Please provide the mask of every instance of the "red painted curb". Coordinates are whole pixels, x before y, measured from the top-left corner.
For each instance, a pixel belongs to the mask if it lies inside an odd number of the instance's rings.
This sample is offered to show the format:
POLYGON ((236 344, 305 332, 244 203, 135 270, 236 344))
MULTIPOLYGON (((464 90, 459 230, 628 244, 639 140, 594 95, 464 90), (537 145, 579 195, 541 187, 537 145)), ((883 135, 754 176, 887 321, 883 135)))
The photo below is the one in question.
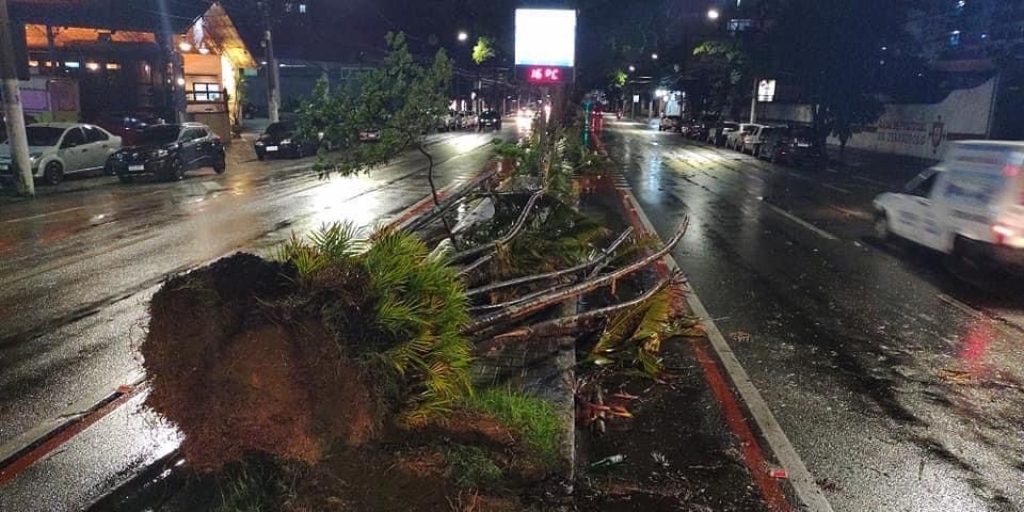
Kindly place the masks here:
MULTIPOLYGON (((691 346, 704 374, 705 380, 715 397, 731 431, 739 440, 744 460, 763 499, 771 512, 793 512, 793 508, 776 480, 770 476, 768 463, 760 444, 749 425, 736 397, 717 363, 710 355, 705 346, 706 340, 692 340, 691 346)), ((618 190, 623 209, 637 233, 655 235, 646 230, 637 213, 637 206, 630 199, 625 190, 618 190)), ((655 264, 655 269, 660 278, 667 277, 669 270, 663 258, 655 264)), ((684 307, 681 303, 673 304, 674 309, 684 307)))
POLYGON ((66 426, 44 441, 26 452, 17 456, 0 470, 0 486, 12 479, 24 470, 48 455, 65 443, 115 410, 143 390, 147 384, 141 384, 133 387, 121 385, 118 389, 118 395, 112 400, 78 420, 66 426))

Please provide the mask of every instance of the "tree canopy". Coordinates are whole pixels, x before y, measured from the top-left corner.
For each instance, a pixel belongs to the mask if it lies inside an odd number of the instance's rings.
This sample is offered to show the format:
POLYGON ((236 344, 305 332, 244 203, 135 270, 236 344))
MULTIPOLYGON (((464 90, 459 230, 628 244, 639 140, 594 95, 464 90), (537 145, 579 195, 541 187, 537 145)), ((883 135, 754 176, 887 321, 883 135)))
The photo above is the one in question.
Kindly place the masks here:
POLYGON ((322 153, 318 168, 321 172, 348 175, 367 171, 385 164, 404 151, 411 149, 423 151, 424 135, 435 128, 449 107, 448 91, 452 73, 452 63, 443 50, 439 50, 430 63, 418 63, 410 52, 404 34, 387 34, 389 51, 382 65, 365 73, 354 87, 329 90, 322 81, 300 110, 300 125, 307 134, 323 134, 323 140, 338 151, 322 153), (379 139, 374 143, 361 141, 360 132, 379 131, 379 139))

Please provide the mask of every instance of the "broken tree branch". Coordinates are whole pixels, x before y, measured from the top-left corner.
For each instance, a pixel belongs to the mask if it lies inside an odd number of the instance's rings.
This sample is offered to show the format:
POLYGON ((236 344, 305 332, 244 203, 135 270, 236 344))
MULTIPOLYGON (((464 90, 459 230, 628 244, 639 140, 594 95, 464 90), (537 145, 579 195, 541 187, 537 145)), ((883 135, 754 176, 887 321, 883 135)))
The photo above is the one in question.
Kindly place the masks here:
POLYGON ((539 190, 530 197, 519 217, 511 228, 510 232, 498 240, 471 248, 455 254, 449 260, 453 262, 458 262, 508 243, 518 235, 539 198, 544 194, 544 190, 539 190))
POLYGON ((490 261, 496 254, 492 252, 476 260, 470 264, 464 267, 459 271, 460 275, 466 275, 482 265, 490 261))
POLYGON ((495 336, 491 339, 496 343, 522 340, 528 338, 537 339, 564 336, 594 329, 590 324, 608 317, 621 311, 638 305, 648 300, 670 284, 677 280, 680 274, 675 274, 658 282, 649 290, 634 299, 573 316, 559 318, 518 329, 495 336))
POLYGON ((633 232, 631 227, 625 231, 610 245, 606 248, 602 250, 598 256, 588 261, 570 268, 543 274, 526 276, 502 282, 490 284, 467 291, 467 296, 471 297, 477 295, 508 287, 521 285, 537 281, 556 279, 563 276, 580 272, 597 265, 609 257, 626 239, 633 232))
POLYGON ((437 206, 428 210, 423 214, 408 221, 404 229, 411 231, 416 231, 424 227, 432 222, 440 215, 444 213, 463 200, 465 197, 478 188, 486 181, 493 178, 496 174, 497 170, 490 170, 482 173, 460 186, 437 206))
POLYGON ((606 275, 552 291, 528 301, 519 303, 499 311, 488 314, 476 319, 463 329, 463 333, 471 336, 478 337, 482 330, 504 323, 510 322, 543 309, 549 305, 587 293, 595 289, 611 284, 624 277, 648 266, 664 257, 676 245, 686 232, 688 225, 688 218, 684 220, 673 236, 665 243, 661 249, 633 263, 606 275))

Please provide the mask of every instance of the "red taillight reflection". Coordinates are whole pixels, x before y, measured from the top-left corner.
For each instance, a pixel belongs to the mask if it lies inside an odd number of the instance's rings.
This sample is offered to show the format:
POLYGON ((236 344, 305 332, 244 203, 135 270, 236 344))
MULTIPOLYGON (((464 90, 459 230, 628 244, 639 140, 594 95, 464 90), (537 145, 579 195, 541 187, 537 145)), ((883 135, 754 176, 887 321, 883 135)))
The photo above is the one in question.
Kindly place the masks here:
POLYGON ((995 243, 1001 245, 1005 243, 1009 239, 1015 235, 1015 231, 1007 226, 997 224, 991 227, 995 239, 995 243))

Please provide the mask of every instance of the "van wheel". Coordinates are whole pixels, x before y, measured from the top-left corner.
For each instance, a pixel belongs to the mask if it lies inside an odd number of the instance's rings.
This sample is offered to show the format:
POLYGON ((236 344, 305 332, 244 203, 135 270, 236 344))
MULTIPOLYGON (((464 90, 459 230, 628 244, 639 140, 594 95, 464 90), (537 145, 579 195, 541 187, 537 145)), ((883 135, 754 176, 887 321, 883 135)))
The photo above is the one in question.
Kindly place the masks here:
POLYGON ((886 242, 891 241, 892 235, 886 213, 883 211, 879 211, 875 213, 874 222, 874 234, 879 241, 886 242))

